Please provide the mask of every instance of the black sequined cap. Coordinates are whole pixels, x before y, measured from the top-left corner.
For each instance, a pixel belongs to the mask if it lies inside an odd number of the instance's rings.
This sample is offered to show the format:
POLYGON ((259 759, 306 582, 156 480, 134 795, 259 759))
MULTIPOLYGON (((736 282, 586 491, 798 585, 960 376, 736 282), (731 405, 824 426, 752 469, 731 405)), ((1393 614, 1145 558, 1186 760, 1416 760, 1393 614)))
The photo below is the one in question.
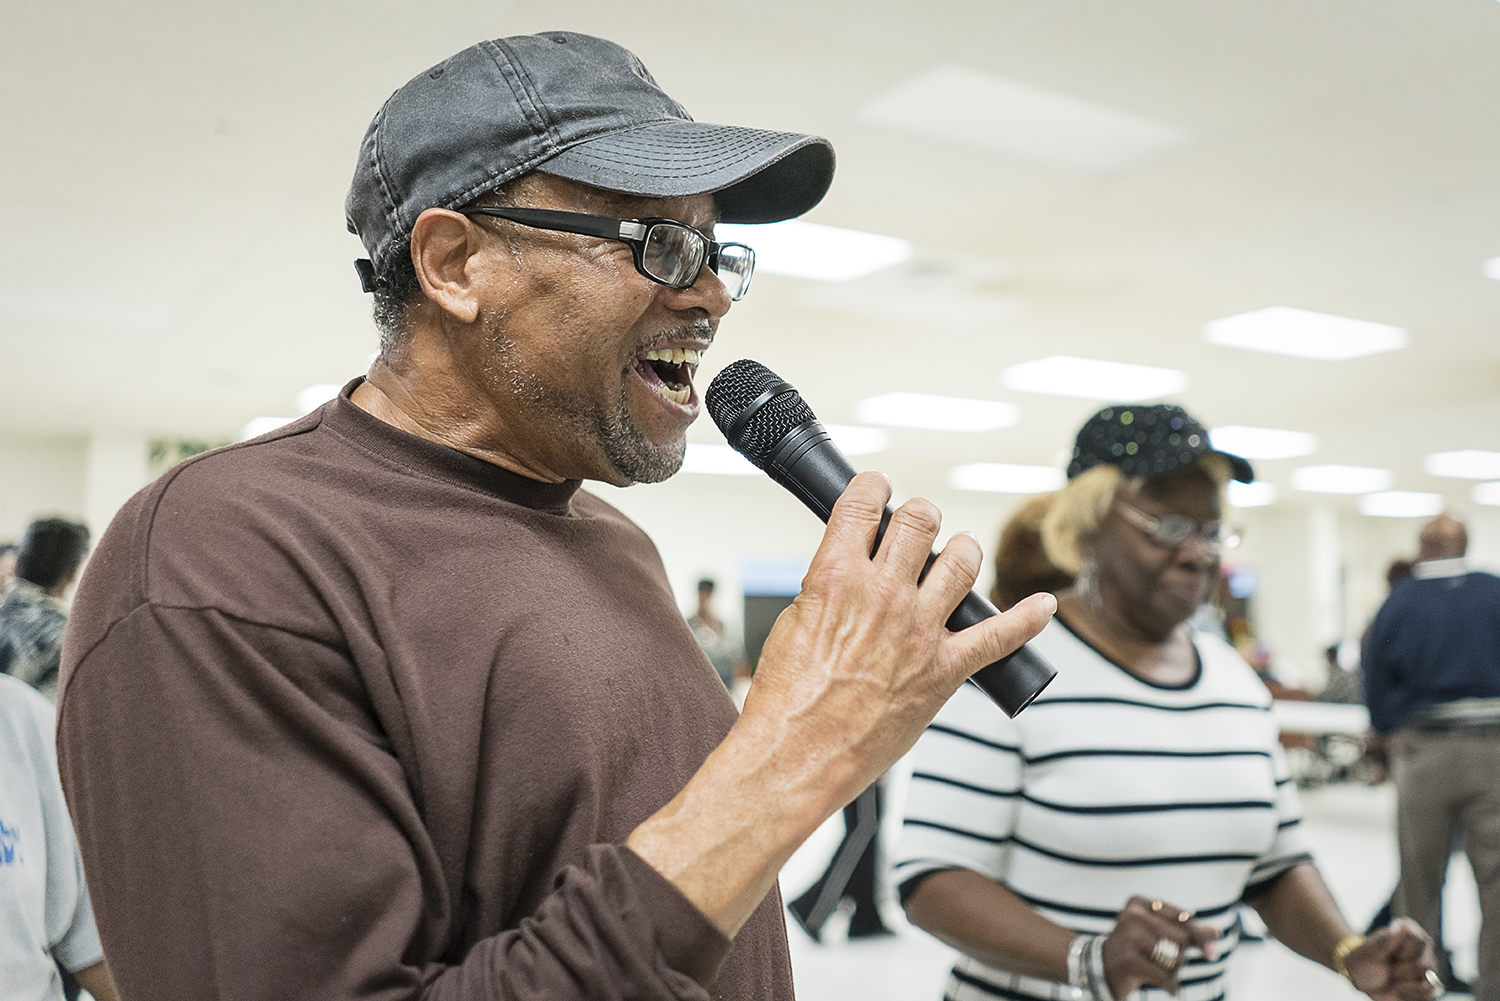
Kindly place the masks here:
POLYGON ((1078 433, 1067 473, 1069 480, 1095 465, 1106 463, 1118 466, 1126 476, 1159 478, 1193 462, 1202 453, 1217 452, 1230 463, 1234 480, 1252 483, 1254 475, 1250 462, 1241 457, 1213 449, 1207 430, 1181 407, 1170 404, 1118 405, 1104 408, 1089 419, 1078 433))

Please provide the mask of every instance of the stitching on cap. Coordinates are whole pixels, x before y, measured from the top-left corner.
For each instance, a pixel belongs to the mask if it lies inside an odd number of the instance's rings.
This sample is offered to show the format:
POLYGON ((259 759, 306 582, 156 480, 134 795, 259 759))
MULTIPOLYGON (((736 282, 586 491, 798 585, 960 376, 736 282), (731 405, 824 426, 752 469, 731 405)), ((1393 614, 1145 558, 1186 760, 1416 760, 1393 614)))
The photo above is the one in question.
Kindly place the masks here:
POLYGON ((493 190, 533 170, 536 165, 555 155, 557 144, 553 127, 533 99, 532 91, 525 85, 529 80, 511 58, 508 49, 498 40, 479 43, 479 48, 490 56, 520 105, 527 110, 528 116, 541 124, 546 147, 543 154, 523 162, 510 170, 481 179, 472 185, 449 196, 448 205, 455 206, 466 204, 475 197, 493 190))
POLYGON ((519 102, 523 99, 528 112, 528 118, 534 116, 542 128, 548 147, 555 150, 558 144, 555 128, 538 97, 534 84, 522 64, 511 58, 510 47, 497 42, 494 47, 504 59, 503 63, 497 58, 496 63, 502 74, 506 78, 519 102), (511 82, 513 75, 515 82, 511 82))
POLYGON ((382 160, 383 136, 383 123, 391 98, 384 103, 378 113, 373 128, 370 154, 373 172, 384 201, 382 208, 385 213, 390 231, 380 245, 372 249, 372 257, 387 257, 390 253, 401 228, 394 196, 390 188, 382 160))

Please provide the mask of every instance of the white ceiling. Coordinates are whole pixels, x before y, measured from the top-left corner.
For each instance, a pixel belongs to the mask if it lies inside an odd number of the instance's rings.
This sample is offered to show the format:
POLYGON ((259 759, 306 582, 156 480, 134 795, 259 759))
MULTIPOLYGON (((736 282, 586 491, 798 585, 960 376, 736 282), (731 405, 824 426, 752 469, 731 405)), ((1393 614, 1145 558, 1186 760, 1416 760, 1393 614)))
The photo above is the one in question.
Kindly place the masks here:
MULTIPOLYGON (((911 4, 774 0, 745 4, 293 0, 0 3, 0 373, 0 432, 12 437, 121 431, 227 439, 256 414, 291 414, 298 389, 358 374, 375 341, 351 262, 360 249, 343 228, 342 199, 362 130, 388 93, 412 75, 476 39, 559 27, 605 35, 637 51, 665 88, 702 120, 825 133, 839 150, 839 177, 810 220, 908 238, 919 250, 913 263, 839 286, 764 275, 726 321, 704 376, 739 356, 756 357, 796 384, 825 421, 852 424, 858 398, 899 390, 1005 400, 1022 408, 1019 425, 978 435, 894 429, 890 453, 864 458, 916 490, 935 490, 951 466, 979 460, 1051 464, 1095 403, 1003 389, 1004 366, 1062 353, 1184 369, 1190 385, 1177 399, 1207 422, 1316 431, 1322 447, 1314 457, 1259 464, 1286 492, 1291 468, 1306 461, 1391 467, 1401 490, 1436 490, 1464 501, 1470 484, 1423 473, 1428 451, 1500 447, 1500 283, 1480 274, 1483 260, 1500 255, 1500 11, 1497 0, 1262 0, 992 0, 911 4), (1171 127, 1193 138, 1185 149, 1103 179, 870 124, 869 103, 939 67, 984 74, 1171 127), (1349 362, 1308 361, 1206 344, 1205 321, 1278 304, 1407 327, 1410 347, 1349 362)), ((693 440, 720 440, 705 418, 693 440)))

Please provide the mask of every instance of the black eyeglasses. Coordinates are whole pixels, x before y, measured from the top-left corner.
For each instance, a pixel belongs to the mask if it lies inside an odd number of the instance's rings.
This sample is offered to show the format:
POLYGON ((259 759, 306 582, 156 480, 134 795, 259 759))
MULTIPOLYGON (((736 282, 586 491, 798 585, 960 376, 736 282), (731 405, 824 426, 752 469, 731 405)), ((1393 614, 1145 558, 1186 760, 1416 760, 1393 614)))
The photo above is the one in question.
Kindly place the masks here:
POLYGON ((705 265, 713 270, 733 300, 740 300, 748 290, 754 269, 754 252, 750 247, 736 243, 716 243, 694 228, 673 220, 660 218, 627 219, 544 209, 476 207, 458 210, 463 214, 493 216, 536 228, 573 233, 623 242, 631 246, 637 271, 652 281, 676 289, 688 289, 695 283, 705 265))
POLYGON ((1160 516, 1152 516, 1121 501, 1116 501, 1115 507, 1125 519, 1153 540, 1167 547, 1180 548, 1195 536, 1215 550, 1234 548, 1241 540, 1241 532, 1238 527, 1221 521, 1200 522, 1188 516, 1172 514, 1160 516))

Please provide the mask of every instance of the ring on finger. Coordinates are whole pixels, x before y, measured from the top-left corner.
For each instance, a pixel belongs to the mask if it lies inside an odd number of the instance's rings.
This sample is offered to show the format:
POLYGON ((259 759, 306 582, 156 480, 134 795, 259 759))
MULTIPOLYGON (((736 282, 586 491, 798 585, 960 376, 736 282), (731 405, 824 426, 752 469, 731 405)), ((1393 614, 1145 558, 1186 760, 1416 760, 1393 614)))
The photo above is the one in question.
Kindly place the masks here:
POLYGON ((1178 943, 1168 937, 1162 937, 1155 944, 1150 954, 1151 961, 1157 965, 1169 971, 1175 970, 1181 954, 1181 949, 1178 943))

